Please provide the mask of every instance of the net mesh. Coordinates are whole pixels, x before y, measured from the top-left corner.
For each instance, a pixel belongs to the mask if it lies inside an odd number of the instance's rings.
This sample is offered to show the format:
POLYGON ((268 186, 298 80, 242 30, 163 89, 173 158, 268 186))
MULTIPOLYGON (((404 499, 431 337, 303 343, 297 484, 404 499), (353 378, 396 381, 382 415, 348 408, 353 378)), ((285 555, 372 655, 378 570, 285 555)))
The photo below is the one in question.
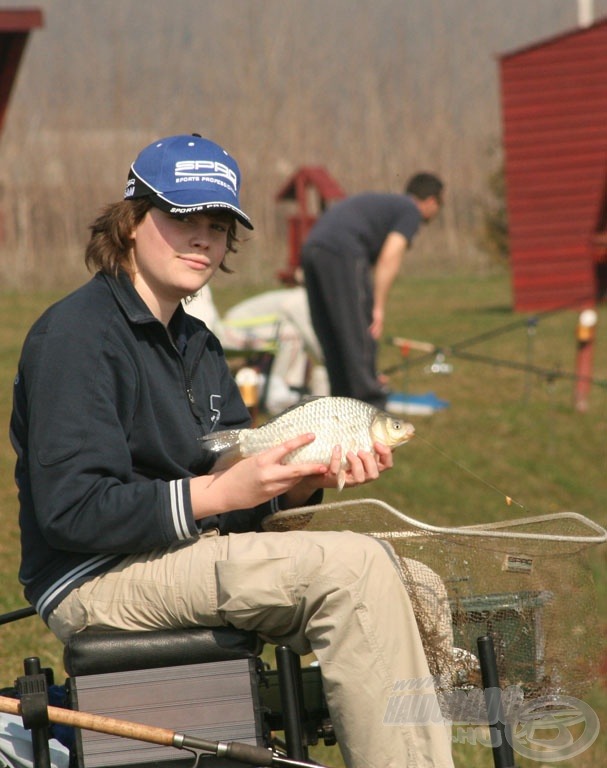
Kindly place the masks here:
POLYGON ((488 635, 493 638, 501 687, 519 686, 527 699, 557 693, 580 696, 595 680, 602 643, 595 616, 596 602, 591 572, 584 556, 590 546, 606 541, 607 531, 581 515, 566 512, 491 524, 446 529, 427 525, 406 516, 380 500, 366 499, 332 503, 281 512, 264 520, 266 530, 349 530, 374 536, 390 543, 395 551, 418 623, 430 668, 442 689, 480 686, 477 653, 477 638, 488 635))

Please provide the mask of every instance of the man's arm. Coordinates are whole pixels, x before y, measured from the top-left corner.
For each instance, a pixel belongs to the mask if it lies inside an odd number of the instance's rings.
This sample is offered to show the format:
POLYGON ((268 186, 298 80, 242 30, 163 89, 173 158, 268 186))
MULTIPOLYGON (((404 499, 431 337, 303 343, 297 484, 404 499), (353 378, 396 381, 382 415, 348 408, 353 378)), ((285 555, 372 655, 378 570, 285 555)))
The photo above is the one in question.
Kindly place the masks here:
POLYGON ((370 331, 373 338, 378 339, 383 332, 385 309, 389 293, 393 283, 400 269, 407 246, 407 238, 399 232, 392 232, 386 237, 374 269, 374 295, 373 318, 370 331))

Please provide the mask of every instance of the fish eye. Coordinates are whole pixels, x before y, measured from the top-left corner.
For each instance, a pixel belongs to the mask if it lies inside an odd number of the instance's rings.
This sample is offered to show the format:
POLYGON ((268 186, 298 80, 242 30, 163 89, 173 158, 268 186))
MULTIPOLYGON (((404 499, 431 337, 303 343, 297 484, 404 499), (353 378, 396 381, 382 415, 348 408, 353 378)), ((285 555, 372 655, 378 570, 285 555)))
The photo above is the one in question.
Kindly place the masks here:
POLYGON ((400 430, 402 425, 400 421, 393 421, 392 424, 392 428, 395 430, 400 430))

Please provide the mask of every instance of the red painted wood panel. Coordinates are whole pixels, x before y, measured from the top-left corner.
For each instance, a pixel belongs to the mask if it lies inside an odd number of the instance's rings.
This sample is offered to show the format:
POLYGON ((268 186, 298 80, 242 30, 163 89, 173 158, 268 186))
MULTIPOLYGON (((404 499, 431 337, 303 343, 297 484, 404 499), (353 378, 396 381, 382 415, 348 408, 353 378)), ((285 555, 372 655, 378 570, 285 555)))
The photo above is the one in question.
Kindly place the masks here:
POLYGON ((598 292, 596 268, 596 248, 591 247, 593 238, 600 229, 605 205, 607 170, 607 18, 587 28, 576 30, 501 57, 500 65, 507 201, 510 235, 512 275, 515 309, 526 311, 564 305, 581 297, 595 296, 598 292))
POLYGON ((4 124, 9 98, 27 40, 30 31, 34 28, 42 26, 42 12, 32 8, 26 9, 6 9, 0 10, 0 132, 4 124))

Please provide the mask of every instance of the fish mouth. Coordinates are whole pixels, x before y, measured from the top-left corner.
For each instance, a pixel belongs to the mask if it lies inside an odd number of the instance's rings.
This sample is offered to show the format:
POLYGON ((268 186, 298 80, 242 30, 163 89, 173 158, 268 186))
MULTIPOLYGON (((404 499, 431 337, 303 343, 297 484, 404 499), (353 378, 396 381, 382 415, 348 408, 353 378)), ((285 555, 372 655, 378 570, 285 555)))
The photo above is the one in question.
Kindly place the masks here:
POLYGON ((415 436, 416 432, 415 428, 412 424, 405 422, 393 422, 393 428, 396 423, 400 424, 399 429, 403 432, 398 438, 398 444, 401 444, 407 442, 415 436))
POLYGON ((401 437, 396 443, 396 445, 400 445, 404 444, 408 442, 415 437, 415 431, 406 434, 401 437))

